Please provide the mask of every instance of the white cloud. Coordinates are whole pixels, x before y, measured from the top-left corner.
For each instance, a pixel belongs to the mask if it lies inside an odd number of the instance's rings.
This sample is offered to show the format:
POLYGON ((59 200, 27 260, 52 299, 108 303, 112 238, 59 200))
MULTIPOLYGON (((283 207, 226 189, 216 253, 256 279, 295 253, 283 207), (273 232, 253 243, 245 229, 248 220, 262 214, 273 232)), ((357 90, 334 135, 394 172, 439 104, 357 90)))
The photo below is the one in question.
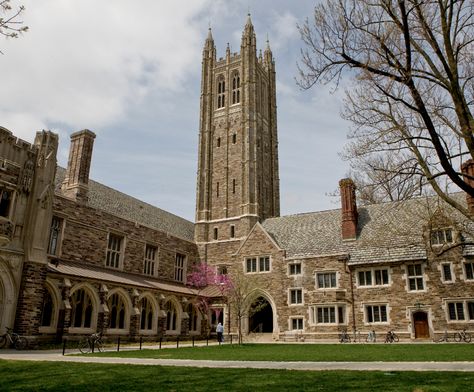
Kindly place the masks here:
POLYGON ((272 49, 276 49, 285 48, 288 44, 289 41, 293 40, 299 36, 299 33, 296 26, 298 21, 295 15, 288 11, 282 13, 278 13, 274 11, 271 17, 271 22, 272 30, 269 35, 271 36, 270 42, 272 49))
POLYGON ((45 0, 39 6, 37 1, 25 0, 26 11, 24 15, 24 22, 30 26, 30 31, 18 39, 5 42, 4 48, 5 56, 1 57, 2 75, 9 75, 2 82, 2 90, 9 92, 0 97, 2 122, 7 120, 15 133, 26 134, 31 131, 31 125, 36 124, 35 129, 49 123, 62 123, 74 128, 90 127, 96 130, 119 121, 130 106, 140 104, 151 90, 162 90, 175 91, 183 88, 183 84, 201 49, 200 34, 202 26, 196 25, 195 18, 207 5, 208 1, 187 1, 159 2, 150 0, 135 2, 120 0, 113 3, 88 0, 75 1, 45 0))
POLYGON ((68 133, 86 127, 97 133, 91 170, 92 178, 190 219, 194 217, 201 64, 201 51, 210 21, 219 57, 224 55, 226 42, 230 43, 232 51, 238 52, 249 6, 257 36, 257 49, 264 49, 267 32, 276 63, 278 119, 282 210, 283 214, 328 208, 331 201, 323 194, 334 189, 345 168, 337 156, 344 143, 347 126, 339 117, 340 95, 329 95, 326 87, 316 86, 306 92, 299 90, 294 80, 301 42, 295 25, 313 12, 314 0, 291 2, 284 0, 139 0, 94 1, 90 0, 21 0, 27 8, 24 18, 31 31, 16 40, 0 40, 0 49, 6 54, 0 57, 1 78, 0 125, 7 127, 17 136, 31 142, 36 131, 48 128, 60 134, 59 163, 65 166, 69 147, 68 133))

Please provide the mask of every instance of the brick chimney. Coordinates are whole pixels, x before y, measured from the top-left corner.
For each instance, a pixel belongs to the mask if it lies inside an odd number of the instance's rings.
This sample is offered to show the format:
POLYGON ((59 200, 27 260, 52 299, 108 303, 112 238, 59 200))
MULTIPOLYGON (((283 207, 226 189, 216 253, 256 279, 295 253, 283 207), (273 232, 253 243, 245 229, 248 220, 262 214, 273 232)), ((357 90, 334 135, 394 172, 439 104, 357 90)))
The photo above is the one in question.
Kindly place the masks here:
MULTIPOLYGON (((474 187, 474 160, 470 159, 462 164, 461 167, 461 171, 464 175, 464 181, 470 185, 472 187, 474 187), (468 175, 469 177, 465 176, 468 175)), ((466 200, 468 208, 471 214, 474 214, 474 197, 466 193, 466 200)))
POLYGON ((69 158, 65 178, 62 184, 62 193, 67 197, 73 198, 77 201, 88 202, 88 184, 90 167, 94 140, 96 136, 94 133, 86 129, 81 131, 76 132, 71 135, 71 140, 69 158))
POLYGON ((356 239, 357 233, 357 229, 358 215, 356 201, 355 189, 356 189, 354 182, 350 178, 347 178, 340 180, 339 185, 340 189, 341 203, 342 223, 341 227, 343 240, 356 239))

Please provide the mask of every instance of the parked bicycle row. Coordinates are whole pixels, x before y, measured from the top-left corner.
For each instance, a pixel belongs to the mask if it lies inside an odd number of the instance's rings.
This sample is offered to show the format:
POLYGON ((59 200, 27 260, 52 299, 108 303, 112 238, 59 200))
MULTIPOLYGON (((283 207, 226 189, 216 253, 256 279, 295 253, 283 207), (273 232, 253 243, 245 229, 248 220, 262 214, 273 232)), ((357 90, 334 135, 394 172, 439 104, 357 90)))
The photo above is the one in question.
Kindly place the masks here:
MULTIPOLYGON (((13 331, 13 329, 6 327, 6 333, 0 336, 0 348, 6 347, 13 347, 18 350, 22 350, 28 348, 28 340, 24 337, 13 331)), ((377 335, 374 329, 369 331, 367 335, 362 336, 359 330, 350 335, 344 328, 339 334, 338 338, 340 343, 362 342, 373 343, 377 343, 377 335)), ((77 348, 83 353, 93 352, 96 350, 101 351, 103 346, 102 333, 95 333, 83 338, 78 341, 77 348)), ((446 330, 440 338, 434 339, 434 342, 454 342, 459 343, 461 342, 470 343, 472 339, 471 334, 465 329, 453 333, 451 336, 446 330)), ((383 343, 394 343, 399 342, 399 336, 392 330, 388 330, 383 337, 383 343)))
MULTIPOLYGON (((339 342, 342 343, 361 342, 373 343, 377 342, 378 337, 375 330, 371 330, 367 335, 363 336, 361 334, 358 330, 353 334, 349 334, 346 330, 342 330, 339 335, 339 342)), ((440 338, 434 339, 434 342, 454 342, 459 343, 461 342, 470 343, 472 339, 470 333, 464 329, 456 332, 451 335, 449 335, 447 331, 440 338)), ((393 330, 389 330, 386 334, 384 334, 381 341, 385 343, 393 343, 399 342, 399 337, 393 330)))
POLYGON ((443 335, 443 336, 436 340, 434 341, 439 342, 447 342, 451 341, 458 342, 463 342, 470 343, 471 341, 471 334, 464 329, 461 331, 455 332, 451 337, 446 330, 443 335))
MULTIPOLYGON (((362 337, 360 332, 356 332, 352 337, 346 330, 342 330, 339 336, 339 343, 351 343, 351 341, 358 342, 362 342, 364 341, 368 343, 373 343, 377 342, 377 336, 375 330, 371 330, 365 337, 366 338, 362 337)), ((388 343, 399 342, 399 337, 394 331, 390 330, 385 334, 383 342, 388 343)))

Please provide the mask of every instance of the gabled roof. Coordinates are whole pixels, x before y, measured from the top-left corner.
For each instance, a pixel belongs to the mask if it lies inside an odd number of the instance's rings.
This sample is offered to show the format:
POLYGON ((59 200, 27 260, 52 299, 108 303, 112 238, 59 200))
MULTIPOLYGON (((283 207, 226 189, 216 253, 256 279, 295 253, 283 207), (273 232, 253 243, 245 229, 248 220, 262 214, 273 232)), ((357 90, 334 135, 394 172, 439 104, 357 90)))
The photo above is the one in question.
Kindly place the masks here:
MULTIPOLYGON (((89 197, 88 206, 141 225, 170 234, 176 237, 192 242, 194 241, 194 223, 144 202, 92 180, 89 180, 89 197)), ((64 179, 66 171, 63 167, 57 167, 55 182, 55 192, 61 195, 61 185, 64 179)))
MULTIPOLYGON (((265 220, 262 225, 265 229, 287 253, 287 258, 344 254, 349 255, 349 264, 360 264, 416 260, 421 260, 427 257, 426 247, 423 235, 429 218, 436 209, 438 199, 433 197, 429 198, 423 197, 400 202, 393 202, 370 205, 359 208, 358 233, 356 240, 343 240, 341 234, 341 209, 278 217, 265 220)), ((455 219, 461 221, 467 221, 462 215, 448 206, 444 206, 445 211, 455 219)), ((465 199, 462 193, 454 195, 461 203, 465 199)), ((465 255, 472 251, 468 245, 464 250, 465 255)), ((468 223, 472 226, 472 221, 468 223)))
POLYGON ((234 255, 238 255, 247 242, 252 236, 255 230, 260 229, 273 246, 278 250, 282 250, 278 244, 275 240, 269 233, 269 232, 264 229, 260 222, 257 222, 252 228, 248 235, 246 237, 244 241, 242 242, 237 250, 234 255))

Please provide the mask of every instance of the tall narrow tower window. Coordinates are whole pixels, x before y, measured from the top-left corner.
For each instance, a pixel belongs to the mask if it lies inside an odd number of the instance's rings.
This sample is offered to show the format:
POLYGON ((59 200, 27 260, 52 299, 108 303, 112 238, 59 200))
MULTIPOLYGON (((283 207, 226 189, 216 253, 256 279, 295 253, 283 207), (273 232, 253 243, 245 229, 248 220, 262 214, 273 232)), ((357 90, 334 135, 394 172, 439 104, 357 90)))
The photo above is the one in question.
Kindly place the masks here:
POLYGON ((232 81, 232 104, 240 103, 240 77, 238 73, 234 74, 232 81))
POLYGON ((214 240, 217 240, 218 238, 218 228, 214 228, 214 240))
POLYGON ((261 98, 262 105, 262 109, 263 115, 267 115, 267 108, 268 110, 267 103, 267 87, 265 83, 263 81, 262 86, 262 100, 261 98))
POLYGON ((235 144, 237 139, 237 135, 234 133, 232 136, 232 143, 235 144))
POLYGON ((232 193, 235 194, 236 188, 236 181, 234 178, 232 181, 232 193))
POLYGON ((216 185, 216 197, 219 197, 219 182, 217 182, 216 185))
POLYGON ((221 75, 218 79, 217 84, 217 108, 223 108, 225 105, 225 82, 222 76, 221 75))

